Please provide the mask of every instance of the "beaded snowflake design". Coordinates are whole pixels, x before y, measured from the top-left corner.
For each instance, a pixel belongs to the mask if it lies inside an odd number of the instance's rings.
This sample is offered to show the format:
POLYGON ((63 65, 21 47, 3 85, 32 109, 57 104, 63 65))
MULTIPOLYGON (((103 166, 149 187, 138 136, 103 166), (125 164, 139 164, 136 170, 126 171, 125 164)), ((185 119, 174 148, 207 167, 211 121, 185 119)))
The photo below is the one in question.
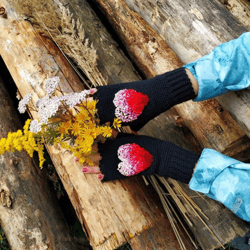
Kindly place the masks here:
POLYGON ((123 122, 130 122, 136 120, 139 115, 143 112, 144 107, 148 104, 149 100, 148 96, 142 93, 136 91, 132 89, 125 89, 118 91, 115 95, 113 102, 116 108, 115 113, 116 117, 120 119, 123 122))
POLYGON ((132 144, 128 143, 119 147, 118 152, 118 157, 121 161, 118 165, 118 170, 122 175, 127 176, 132 176, 137 174, 145 170, 150 167, 153 161, 153 155, 152 155, 145 149, 141 147, 137 144, 136 143, 132 143, 132 144))

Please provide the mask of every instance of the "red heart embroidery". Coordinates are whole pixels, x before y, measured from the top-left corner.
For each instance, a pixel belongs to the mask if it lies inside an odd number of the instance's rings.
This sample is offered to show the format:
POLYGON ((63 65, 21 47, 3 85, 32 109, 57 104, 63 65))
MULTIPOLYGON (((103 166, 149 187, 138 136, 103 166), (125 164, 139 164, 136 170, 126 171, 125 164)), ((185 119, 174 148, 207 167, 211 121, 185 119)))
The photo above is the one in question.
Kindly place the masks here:
POLYGON ((122 175, 129 176, 135 175, 141 172, 150 167, 153 161, 153 155, 152 155, 145 149, 139 146, 139 145, 135 143, 129 144, 131 143, 120 146, 118 150, 118 157, 121 161, 123 161, 118 164, 118 170, 122 175))
POLYGON ((117 118, 124 122, 130 122, 137 119, 137 118, 143 111, 145 106, 148 104, 149 100, 148 96, 140 92, 138 92, 132 89, 125 89, 118 91, 115 95, 114 101, 113 101, 115 106, 116 106, 115 114, 117 118))

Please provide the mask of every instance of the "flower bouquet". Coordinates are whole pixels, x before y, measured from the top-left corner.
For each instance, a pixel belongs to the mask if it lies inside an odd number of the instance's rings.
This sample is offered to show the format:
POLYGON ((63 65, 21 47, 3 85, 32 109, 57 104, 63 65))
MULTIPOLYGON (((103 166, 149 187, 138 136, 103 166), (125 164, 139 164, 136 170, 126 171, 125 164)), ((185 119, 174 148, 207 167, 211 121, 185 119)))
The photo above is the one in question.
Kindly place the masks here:
POLYGON ((44 86, 46 93, 45 97, 41 98, 34 104, 32 100, 32 93, 26 95, 19 103, 18 109, 20 113, 24 113, 27 107, 32 110, 38 113, 40 119, 28 119, 23 127, 23 131, 19 130, 16 132, 9 132, 7 138, 0 139, 0 155, 10 151, 19 150, 17 151, 25 150, 32 158, 34 152, 37 151, 41 169, 44 162, 44 143, 51 145, 59 145, 63 148, 72 152, 79 163, 85 163, 91 166, 93 163, 90 157, 94 152, 92 150, 93 145, 100 141, 104 140, 108 138, 112 138, 112 128, 120 128, 121 122, 117 117, 114 121, 112 126, 108 123, 104 124, 100 124, 98 117, 96 106, 98 100, 94 100, 92 96, 97 90, 95 89, 85 90, 79 93, 73 93, 65 94, 59 86, 60 81, 59 77, 54 77, 46 80, 44 86))

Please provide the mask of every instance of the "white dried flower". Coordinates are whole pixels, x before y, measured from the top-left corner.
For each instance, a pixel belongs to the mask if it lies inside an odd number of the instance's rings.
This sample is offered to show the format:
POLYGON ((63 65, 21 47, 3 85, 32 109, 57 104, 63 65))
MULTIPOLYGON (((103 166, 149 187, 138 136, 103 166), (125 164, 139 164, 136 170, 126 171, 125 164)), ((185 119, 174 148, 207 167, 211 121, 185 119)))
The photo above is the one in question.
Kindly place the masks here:
POLYGON ((35 119, 31 121, 30 126, 29 128, 30 132, 35 133, 37 133, 41 131, 42 127, 41 128, 41 123, 37 122, 39 121, 35 119))
POLYGON ((53 95, 56 88, 57 88, 60 82, 60 78, 58 77, 52 77, 54 78, 50 78, 45 81, 45 83, 44 87, 46 91, 48 96, 52 95, 52 93, 53 95))
POLYGON ((19 100, 21 100, 21 96, 18 90, 16 93, 16 98, 19 100))
POLYGON ((80 104, 85 98, 86 100, 87 95, 89 95, 89 90, 85 90, 79 93, 69 93, 69 94, 62 97, 62 98, 65 102, 66 105, 70 108, 74 107, 75 105, 80 104))
POLYGON ((20 113, 24 113, 26 110, 26 106, 29 102, 33 94, 31 93, 28 94, 19 102, 18 109, 20 113))
POLYGON ((48 96, 46 96, 46 97, 39 100, 39 102, 37 102, 38 109, 38 113, 40 117, 40 122, 46 124, 48 123, 48 119, 56 115, 57 112, 61 104, 61 98, 59 97, 48 98, 48 96))

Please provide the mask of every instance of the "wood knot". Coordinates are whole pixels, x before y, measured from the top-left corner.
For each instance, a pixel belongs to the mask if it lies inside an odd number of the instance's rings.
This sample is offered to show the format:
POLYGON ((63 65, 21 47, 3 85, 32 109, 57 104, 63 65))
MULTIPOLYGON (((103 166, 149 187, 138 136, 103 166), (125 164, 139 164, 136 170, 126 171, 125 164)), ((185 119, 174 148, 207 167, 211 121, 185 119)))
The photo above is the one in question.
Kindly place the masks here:
POLYGON ((221 0, 222 3, 226 5, 228 4, 228 0, 221 0))
POLYGON ((0 17, 2 17, 6 18, 7 17, 6 13, 6 9, 4 7, 0 7, 0 17))
POLYGON ((175 123, 176 123, 178 127, 184 127, 184 121, 182 117, 175 115, 177 116, 174 116, 175 123))
POLYGON ((3 207, 7 207, 10 208, 12 204, 12 200, 11 197, 10 192, 2 189, 0 192, 0 201, 3 207))
POLYGON ((13 158, 10 160, 13 165, 16 166, 20 161, 20 159, 18 158, 13 158))

